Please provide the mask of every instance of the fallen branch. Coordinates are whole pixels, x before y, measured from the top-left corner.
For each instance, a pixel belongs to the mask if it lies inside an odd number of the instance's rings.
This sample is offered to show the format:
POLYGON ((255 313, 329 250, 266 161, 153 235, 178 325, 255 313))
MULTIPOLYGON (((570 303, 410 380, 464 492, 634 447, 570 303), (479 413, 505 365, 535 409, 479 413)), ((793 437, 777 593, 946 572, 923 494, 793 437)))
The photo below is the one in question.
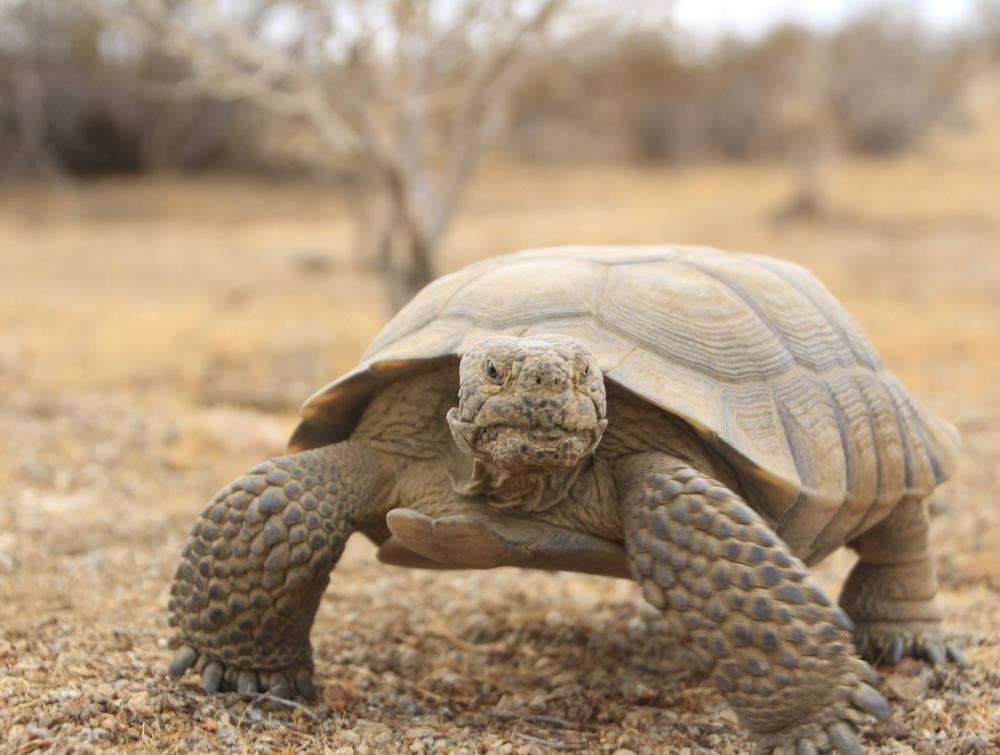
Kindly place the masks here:
POLYGON ((571 722, 556 717, 541 715, 523 713, 516 711, 491 710, 490 715, 494 718, 504 721, 522 721, 551 726, 564 729, 576 729, 579 728, 571 722))
POLYGON ((249 701, 240 717, 239 723, 242 724, 247 711, 251 709, 260 701, 269 701, 281 706, 301 711, 309 718, 316 723, 321 723, 321 720, 317 714, 307 706, 294 700, 284 699, 268 693, 243 693, 240 697, 249 701))
POLYGON ((552 749, 568 751, 584 749, 587 745, 583 743, 567 743, 554 740, 548 740, 521 733, 516 733, 515 736, 533 743, 541 745, 552 749))

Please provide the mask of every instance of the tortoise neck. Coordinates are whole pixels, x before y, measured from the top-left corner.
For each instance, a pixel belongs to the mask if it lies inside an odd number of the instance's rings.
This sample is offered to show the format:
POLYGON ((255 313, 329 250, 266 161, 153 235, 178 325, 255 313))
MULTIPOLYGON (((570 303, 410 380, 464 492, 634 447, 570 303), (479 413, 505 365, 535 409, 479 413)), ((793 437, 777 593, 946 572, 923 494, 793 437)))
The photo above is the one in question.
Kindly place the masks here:
POLYGON ((455 489, 460 495, 482 501, 495 508, 533 512, 544 511, 555 506, 564 500, 584 469, 590 465, 592 457, 588 457, 572 468, 542 469, 533 469, 512 471, 503 469, 477 458, 473 460, 472 474, 468 481, 456 484, 455 489))

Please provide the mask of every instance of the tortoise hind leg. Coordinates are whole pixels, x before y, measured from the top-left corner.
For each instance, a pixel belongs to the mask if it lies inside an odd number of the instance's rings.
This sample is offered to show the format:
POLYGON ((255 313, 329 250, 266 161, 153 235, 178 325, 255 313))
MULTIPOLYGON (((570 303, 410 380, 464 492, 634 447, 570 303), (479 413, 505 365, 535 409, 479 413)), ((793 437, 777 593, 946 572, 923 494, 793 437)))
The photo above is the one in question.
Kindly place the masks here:
POLYGON ((839 603, 855 623, 855 641, 862 656, 873 662, 897 663, 904 655, 925 659, 936 665, 945 663, 946 657, 964 666, 965 660, 956 648, 942 643, 940 636, 941 612, 935 600, 938 585, 928 541, 928 518, 923 501, 912 499, 901 502, 884 520, 849 544, 858 554, 859 560, 852 570, 841 594, 839 603))

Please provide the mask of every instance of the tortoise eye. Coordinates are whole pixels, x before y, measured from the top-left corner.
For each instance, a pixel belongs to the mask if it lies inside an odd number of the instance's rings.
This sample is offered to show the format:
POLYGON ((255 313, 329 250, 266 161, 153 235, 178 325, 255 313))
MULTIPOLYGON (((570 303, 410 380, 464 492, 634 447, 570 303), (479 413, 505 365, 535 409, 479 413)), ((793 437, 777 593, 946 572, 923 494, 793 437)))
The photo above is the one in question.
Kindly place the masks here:
POLYGON ((490 380, 498 384, 501 380, 500 372, 492 361, 493 360, 487 360, 486 365, 486 373, 490 380))
POLYGON ((590 372, 590 368, 588 363, 584 368, 583 375, 584 377, 589 376, 590 372))

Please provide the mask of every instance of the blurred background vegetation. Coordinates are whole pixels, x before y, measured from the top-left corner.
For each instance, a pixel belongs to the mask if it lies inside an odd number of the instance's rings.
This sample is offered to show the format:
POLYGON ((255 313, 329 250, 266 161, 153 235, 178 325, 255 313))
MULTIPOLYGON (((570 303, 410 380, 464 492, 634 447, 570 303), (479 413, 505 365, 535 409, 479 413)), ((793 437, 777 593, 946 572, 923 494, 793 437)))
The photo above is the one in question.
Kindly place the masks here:
POLYGON ((775 211, 778 217, 812 216, 825 210, 824 175, 843 154, 893 155, 916 147, 933 127, 974 129, 968 93, 1000 68, 1000 1, 980 0, 960 28, 930 28, 903 6, 864 5, 837 25, 811 29, 784 22, 753 36, 695 35, 674 23, 670 3, 637 3, 628 12, 581 0, 451 0, 435 3, 412 0, 241 0, 0 0, 0 178, 9 182, 32 180, 79 182, 114 175, 209 173, 315 181, 343 185, 354 202, 356 261, 383 276, 390 307, 397 308, 441 270, 435 255, 460 198, 485 152, 534 163, 695 164, 722 160, 783 162, 795 177, 792 192, 775 211))
MULTIPOLYGON (((875 6, 835 28, 811 29, 786 23, 752 39, 727 36, 692 41, 670 22, 669 12, 616 20, 587 4, 560 3, 557 10, 569 23, 552 33, 542 54, 521 62, 498 148, 535 160, 632 160, 670 163, 723 158, 760 159, 783 157, 811 129, 829 129, 842 149, 882 155, 908 149, 936 123, 963 124, 962 87, 1000 59, 1000 2, 982 0, 967 28, 938 33, 921 25, 916 16, 875 6)), ((0 3, 0 172, 7 181, 34 176, 80 177, 161 171, 229 171, 270 175, 336 175, 345 168, 344 154, 315 152, 306 133, 292 145, 272 137, 296 125, 296 118, 283 119, 242 102, 239 94, 212 97, 212 85, 171 93, 164 85, 190 81, 195 74, 191 57, 169 39, 150 37, 155 28, 130 26, 123 20, 130 11, 140 23, 150 6, 179 14, 205 3, 98 0, 5 0, 0 3)), ((227 21, 261 43, 288 46, 268 39, 268 28, 293 23, 281 15, 316 7, 301 0, 231 3, 219 1, 216 8, 243 7, 227 21)), ((410 3, 375 3, 370 7, 402 6, 410 3)), ((349 72, 351 61, 333 61, 349 72)))

